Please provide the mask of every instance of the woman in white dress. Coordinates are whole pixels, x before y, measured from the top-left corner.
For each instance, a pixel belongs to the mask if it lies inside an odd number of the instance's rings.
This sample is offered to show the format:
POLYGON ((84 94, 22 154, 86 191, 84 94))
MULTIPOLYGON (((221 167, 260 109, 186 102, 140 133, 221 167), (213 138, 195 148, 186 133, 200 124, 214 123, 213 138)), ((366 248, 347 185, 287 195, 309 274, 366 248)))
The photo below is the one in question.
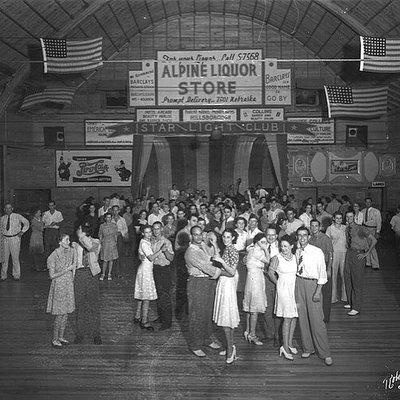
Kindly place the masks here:
POLYGON ((298 316, 295 298, 295 287, 297 267, 297 263, 294 254, 294 249, 296 241, 292 236, 284 235, 280 241, 280 253, 272 258, 269 268, 269 276, 276 285, 275 313, 277 317, 283 317, 282 336, 283 334, 283 346, 280 347, 279 354, 284 355, 286 359, 293 360, 293 354, 297 354, 297 349, 292 345, 293 336, 296 324, 296 319, 298 316))
POLYGON ((257 345, 264 345, 256 336, 256 326, 258 317, 258 313, 265 313, 267 305, 267 299, 265 289, 264 266, 269 263, 270 258, 267 246, 267 241, 266 236, 262 233, 257 233, 253 239, 253 244, 247 247, 247 252, 246 263, 247 273, 243 304, 243 310, 247 312, 246 329, 244 336, 246 340, 257 345))
POLYGON ((217 283, 213 314, 213 321, 219 326, 223 327, 226 339, 226 350, 219 353, 226 356, 226 361, 229 365, 236 359, 236 348, 233 342, 234 330, 239 324, 240 320, 237 302, 237 297, 236 293, 238 281, 237 267, 239 262, 239 251, 233 246, 236 239, 236 233, 233 229, 229 228, 223 232, 222 238, 225 248, 221 258, 218 253, 213 260, 220 262, 227 273, 231 275, 230 277, 226 276, 220 276, 217 283))
POLYGON ((138 268, 135 281, 135 285, 134 298, 138 300, 136 315, 133 322, 139 324, 141 328, 151 331, 155 331, 148 321, 148 313, 150 301, 158 299, 153 274, 153 262, 162 251, 166 250, 164 244, 161 249, 153 254, 152 246, 151 245, 152 229, 149 225, 142 227, 143 237, 140 241, 138 250, 141 263, 138 268))

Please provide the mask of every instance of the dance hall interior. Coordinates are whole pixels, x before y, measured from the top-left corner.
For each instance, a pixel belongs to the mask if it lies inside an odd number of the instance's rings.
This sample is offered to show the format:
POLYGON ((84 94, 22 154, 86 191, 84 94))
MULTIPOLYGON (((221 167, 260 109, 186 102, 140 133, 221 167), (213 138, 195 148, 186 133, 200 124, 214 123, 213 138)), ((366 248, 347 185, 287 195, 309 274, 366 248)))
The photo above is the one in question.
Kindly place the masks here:
POLYGON ((0 400, 171 400, 180 399, 363 400, 400 399, 400 2, 396 0, 1 0, 0 9, 0 400))

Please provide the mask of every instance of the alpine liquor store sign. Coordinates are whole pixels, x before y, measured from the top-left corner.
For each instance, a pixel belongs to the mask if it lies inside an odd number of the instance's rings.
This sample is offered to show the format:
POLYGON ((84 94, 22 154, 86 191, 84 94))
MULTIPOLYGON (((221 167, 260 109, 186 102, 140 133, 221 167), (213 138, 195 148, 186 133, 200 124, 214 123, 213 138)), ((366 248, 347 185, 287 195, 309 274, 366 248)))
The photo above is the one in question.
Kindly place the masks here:
POLYGON ((201 53, 193 52, 159 52, 157 70, 158 94, 158 106, 189 106, 210 105, 262 105, 262 50, 228 50, 226 51, 206 51, 201 53))

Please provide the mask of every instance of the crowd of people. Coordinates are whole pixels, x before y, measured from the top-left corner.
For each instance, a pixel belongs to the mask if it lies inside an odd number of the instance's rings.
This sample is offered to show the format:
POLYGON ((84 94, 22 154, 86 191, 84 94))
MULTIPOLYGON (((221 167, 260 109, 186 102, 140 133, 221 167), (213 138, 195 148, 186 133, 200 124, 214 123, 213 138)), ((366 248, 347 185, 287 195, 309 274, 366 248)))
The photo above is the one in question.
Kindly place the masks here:
MULTIPOLYGON (((122 257, 129 257, 137 261, 134 294, 137 304, 133 323, 148 331, 156 330, 149 319, 149 306, 156 300, 159 330, 168 330, 172 327, 173 313, 178 321, 187 313, 189 324, 189 348, 197 357, 204 357, 206 345, 219 350, 229 364, 237 360, 234 331, 240 324, 240 308, 245 314, 243 338, 258 347, 270 339, 279 350, 280 355, 291 361, 299 351, 293 340, 297 319, 300 328, 303 359, 316 352, 326 365, 332 365, 327 329, 332 305, 341 301, 349 316, 356 316, 362 311, 365 268, 369 266, 376 271, 380 268, 376 245, 382 226, 381 214, 369 198, 365 198, 365 207, 343 195, 340 200, 335 196, 319 198, 315 204, 309 197, 300 206, 294 196, 283 194, 277 189, 270 192, 260 186, 240 193, 240 179, 235 189, 232 184, 226 194, 218 193, 210 199, 204 190, 179 190, 173 184, 168 199, 151 197, 149 187, 144 197, 129 201, 116 194, 104 198, 100 207, 91 196, 77 208, 77 219, 72 236, 62 232, 63 216, 52 200, 47 211, 35 210, 30 221, 14 212, 11 204, 5 205, 5 215, 1 217, 1 281, 7 280, 8 264, 11 254, 13 279, 19 280, 21 276, 19 258, 21 236, 31 227, 30 248, 32 268, 38 271, 48 270, 51 282, 46 311, 55 316, 52 346, 59 349, 69 343, 64 336, 68 314, 75 311, 76 329, 75 343, 81 343, 86 335, 91 336, 95 344, 102 344, 100 329, 99 282, 121 276, 123 269, 122 257), (264 337, 260 339, 259 331, 264 331, 264 337)), ((400 207, 390 223, 395 234, 397 247, 400 242, 400 207)))

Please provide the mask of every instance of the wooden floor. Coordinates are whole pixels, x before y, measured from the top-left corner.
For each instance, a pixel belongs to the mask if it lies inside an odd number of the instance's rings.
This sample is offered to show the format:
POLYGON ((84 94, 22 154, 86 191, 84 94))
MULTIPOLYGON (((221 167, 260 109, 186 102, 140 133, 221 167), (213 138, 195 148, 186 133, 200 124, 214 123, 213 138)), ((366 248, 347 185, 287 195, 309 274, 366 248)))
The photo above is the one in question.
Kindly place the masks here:
MULTIPOLYGON (((342 304, 334 305, 328 329, 334 362, 333 367, 326 367, 317 356, 305 361, 298 356, 291 362, 280 358, 270 342, 260 348, 246 343, 242 337, 242 328, 236 330, 236 342, 240 359, 230 366, 226 366, 223 358, 216 351, 209 349, 207 357, 201 360, 188 352, 186 340, 187 322, 174 322, 172 331, 145 333, 132 323, 135 304, 133 297, 133 267, 121 280, 102 283, 101 295, 102 333, 104 344, 98 347, 90 343, 70 346, 61 350, 51 349, 52 323, 51 316, 45 314, 49 282, 47 274, 30 272, 28 260, 23 264, 23 279, 19 282, 9 280, 0 284, 0 399, 87 399, 229 399, 400 399, 399 381, 392 390, 384 390, 383 380, 400 369, 400 268, 393 251, 380 249, 380 254, 383 264, 381 271, 366 270, 365 305, 362 315, 348 318, 342 304)), ((73 318, 71 317, 66 337, 73 340, 73 318)))

